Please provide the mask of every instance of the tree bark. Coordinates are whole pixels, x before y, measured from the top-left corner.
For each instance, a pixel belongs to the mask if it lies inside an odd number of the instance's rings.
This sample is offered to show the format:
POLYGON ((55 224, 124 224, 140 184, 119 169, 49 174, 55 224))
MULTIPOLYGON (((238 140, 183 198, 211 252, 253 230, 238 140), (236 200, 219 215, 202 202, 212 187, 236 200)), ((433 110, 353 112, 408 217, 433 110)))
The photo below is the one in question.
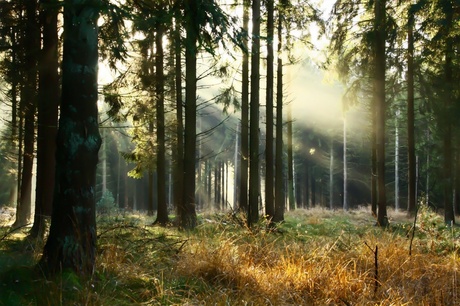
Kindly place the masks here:
POLYGON ((155 88, 157 100, 156 103, 157 129, 157 158, 156 162, 157 174, 157 217, 155 222, 161 225, 165 225, 169 222, 166 198, 166 171, 165 148, 165 125, 164 102, 164 69, 163 32, 164 32, 163 25, 160 23, 157 27, 157 32, 155 36, 156 54, 155 64, 156 66, 156 83, 155 88))
POLYGON ((64 6, 64 29, 66 34, 64 38, 63 72, 61 108, 57 138, 56 165, 56 181, 50 232, 40 263, 41 268, 50 273, 56 273, 62 270, 70 269, 80 275, 90 276, 94 271, 96 252, 95 184, 99 149, 101 145, 101 139, 98 127, 97 92, 98 48, 98 25, 97 27, 99 1, 89 0, 85 1, 77 0, 69 0, 64 6))
POLYGON ((261 21, 260 14, 260 0, 253 0, 252 5, 252 27, 251 70, 251 85, 250 108, 250 138, 249 181, 249 202, 247 223, 249 227, 258 221, 259 215, 258 198, 259 200, 259 116, 259 97, 260 75, 260 25, 261 21))
POLYGON ((196 142, 196 87, 197 79, 196 75, 197 61, 197 45, 198 29, 195 19, 198 13, 197 3, 193 0, 187 0, 185 3, 185 10, 184 14, 186 22, 186 41, 185 45, 186 67, 186 87, 185 110, 184 157, 184 167, 183 194, 184 198, 180 212, 180 226, 186 229, 193 229, 196 225, 195 192, 196 180, 195 182, 196 142))
POLYGON ((265 214, 270 221, 274 216, 274 169, 273 162, 274 158, 273 149, 273 114, 274 70, 274 51, 273 47, 274 33, 274 0, 268 0, 267 3, 267 76, 266 83, 267 81, 266 94, 266 135, 265 158, 266 167, 265 178, 265 214))
MULTIPOLYGON (((248 42, 247 38, 243 36, 243 44, 245 49, 243 53, 242 70, 242 93, 241 100, 242 98, 241 111, 241 148, 240 169, 239 204, 238 206, 240 211, 247 212, 248 208, 248 181, 249 159, 249 65, 248 42)), ((249 0, 243 0, 243 29, 247 34, 249 30, 249 0)))
POLYGON ((379 226, 384 227, 388 225, 385 179, 385 115, 386 111, 385 90, 385 80, 386 58, 385 53, 386 31, 385 25, 386 23, 386 4, 385 0, 375 0, 375 47, 375 74, 374 78, 375 86, 376 120, 376 142, 377 164, 378 201, 377 223, 379 226))
POLYGON ((282 15, 279 13, 277 29, 278 43, 277 50, 278 55, 277 62, 277 86, 276 109, 276 122, 275 167, 275 215, 273 220, 276 222, 280 222, 284 221, 285 202, 284 183, 283 158, 283 71, 282 48, 283 35, 282 30, 282 15))
POLYGON ((416 170, 415 159, 415 147, 414 124, 414 64, 413 60, 414 54, 414 39, 413 35, 414 19, 413 13, 409 10, 408 23, 408 34, 407 38, 408 42, 407 65, 407 125, 408 155, 408 203, 407 210, 409 215, 414 214, 416 209, 415 184, 415 174, 416 170))
POLYGON ((37 178, 35 200, 35 207, 34 224, 30 232, 31 237, 42 237, 45 229, 45 219, 51 216, 53 197, 53 188, 49 188, 54 185, 54 178, 55 172, 50 170, 56 168, 56 142, 59 96, 60 92, 59 83, 59 74, 58 70, 59 66, 58 47, 57 20, 56 0, 41 0, 42 6, 40 13, 40 20, 43 30, 43 46, 41 51, 39 69, 38 108, 38 126, 37 149, 37 178))

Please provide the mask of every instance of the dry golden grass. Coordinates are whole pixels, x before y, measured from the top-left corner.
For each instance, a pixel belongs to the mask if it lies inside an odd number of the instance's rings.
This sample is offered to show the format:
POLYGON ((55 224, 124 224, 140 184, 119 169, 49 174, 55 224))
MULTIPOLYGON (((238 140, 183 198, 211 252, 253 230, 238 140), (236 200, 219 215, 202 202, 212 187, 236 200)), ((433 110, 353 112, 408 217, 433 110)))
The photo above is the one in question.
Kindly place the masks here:
POLYGON ((359 224, 362 228, 358 232, 349 233, 342 231, 339 236, 318 235, 309 239, 296 239, 298 235, 290 233, 281 234, 261 232, 243 238, 244 233, 231 233, 221 236, 218 242, 207 243, 205 234, 188 245, 187 252, 182 253, 178 262, 178 273, 189 278, 200 278, 212 288, 197 294, 194 299, 196 303, 214 305, 263 305, 455 305, 460 303, 457 297, 460 288, 457 279, 457 266, 459 262, 455 251, 447 253, 428 251, 424 239, 417 239, 412 256, 408 255, 409 239, 391 230, 384 231, 361 223, 373 221, 363 211, 356 211, 348 213, 316 210, 293 213, 290 217, 313 226, 322 224, 327 219, 343 218, 359 224), (377 288, 375 273, 375 246, 378 246, 378 265, 377 288))
POLYGON ((0 292, 0 305, 14 297, 18 303, 5 305, 382 305, 460 305, 460 288, 457 279, 459 240, 459 229, 445 227, 440 217, 426 209, 421 210, 411 256, 408 256, 412 221, 403 213, 389 211, 391 226, 385 230, 374 226, 375 221, 367 208, 347 212, 318 209, 293 211, 286 214, 286 222, 276 228, 270 228, 263 220, 250 231, 242 226, 238 215, 206 215, 201 217, 202 224, 193 232, 181 232, 174 228, 164 228, 145 226, 153 221, 140 216, 107 219, 99 224, 99 247, 96 276, 86 285, 71 275, 64 275, 57 281, 29 281, 29 271, 18 281, 27 289, 9 288, 4 285, 17 286, 17 269, 0 275, 0 281, 9 291, 0 292), (375 258, 376 246, 378 268, 376 277, 375 258))

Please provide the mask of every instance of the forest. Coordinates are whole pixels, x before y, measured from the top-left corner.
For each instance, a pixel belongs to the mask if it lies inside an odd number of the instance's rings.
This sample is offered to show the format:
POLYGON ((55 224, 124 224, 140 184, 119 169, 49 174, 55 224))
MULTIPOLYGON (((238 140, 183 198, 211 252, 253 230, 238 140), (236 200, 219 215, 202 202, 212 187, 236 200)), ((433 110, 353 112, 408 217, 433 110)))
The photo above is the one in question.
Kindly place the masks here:
POLYGON ((458 275, 460 236, 456 218, 460 213, 460 137, 456 117, 460 115, 460 2, 456 0, 181 0, 2 0, 0 10, 0 305, 460 305, 458 275))

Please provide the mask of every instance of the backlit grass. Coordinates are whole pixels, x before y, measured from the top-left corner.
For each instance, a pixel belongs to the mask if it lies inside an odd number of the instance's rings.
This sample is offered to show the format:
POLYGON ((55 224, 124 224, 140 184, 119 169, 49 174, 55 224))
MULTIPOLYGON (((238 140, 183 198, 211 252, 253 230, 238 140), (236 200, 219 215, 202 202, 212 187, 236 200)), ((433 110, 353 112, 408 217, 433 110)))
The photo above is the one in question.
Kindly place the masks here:
POLYGON ((172 227, 163 228, 149 226, 153 220, 141 215, 107 215, 99 219, 99 229, 97 271, 92 279, 83 281, 66 272, 53 279, 46 279, 32 266, 40 256, 41 245, 27 241, 23 236, 9 237, 0 243, 0 305, 260 305, 453 305, 460 304, 457 276, 458 258, 458 229, 444 226, 440 217, 424 208, 421 212, 410 257, 409 252, 411 221, 401 213, 389 212, 393 221, 388 229, 383 230, 374 226, 375 221, 368 210, 364 209, 348 212, 317 209, 292 211, 286 215, 286 222, 275 227, 268 227, 264 219, 251 230, 247 229, 241 216, 228 214, 204 214, 200 216, 200 226, 194 231, 184 232, 172 227))

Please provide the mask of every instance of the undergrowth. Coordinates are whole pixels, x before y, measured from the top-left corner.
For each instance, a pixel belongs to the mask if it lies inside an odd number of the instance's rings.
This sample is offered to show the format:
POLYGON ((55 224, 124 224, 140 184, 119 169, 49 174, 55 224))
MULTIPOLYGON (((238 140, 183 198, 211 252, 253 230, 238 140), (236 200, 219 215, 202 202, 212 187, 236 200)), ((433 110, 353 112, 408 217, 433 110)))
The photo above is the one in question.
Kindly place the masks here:
MULTIPOLYGON (((200 225, 194 231, 180 231, 173 227, 149 227, 153 220, 141 214, 134 215, 123 212, 101 215, 98 220, 98 252, 96 272, 91 279, 80 280, 73 273, 64 272, 52 279, 47 279, 35 266, 44 242, 28 240, 26 228, 2 237, 0 244, 0 305, 455 305, 459 304, 459 285, 457 279, 459 232, 457 228, 445 226, 440 217, 425 207, 421 207, 410 257, 408 252, 413 221, 400 214, 391 212, 395 217, 389 228, 383 229, 374 226, 375 222, 369 211, 363 209, 349 212, 321 210, 298 210, 287 214, 285 222, 272 227, 264 217, 251 229, 246 228, 244 217, 237 214, 200 214, 200 225)), ((0 228, 0 233, 8 233, 6 228, 0 228)))

